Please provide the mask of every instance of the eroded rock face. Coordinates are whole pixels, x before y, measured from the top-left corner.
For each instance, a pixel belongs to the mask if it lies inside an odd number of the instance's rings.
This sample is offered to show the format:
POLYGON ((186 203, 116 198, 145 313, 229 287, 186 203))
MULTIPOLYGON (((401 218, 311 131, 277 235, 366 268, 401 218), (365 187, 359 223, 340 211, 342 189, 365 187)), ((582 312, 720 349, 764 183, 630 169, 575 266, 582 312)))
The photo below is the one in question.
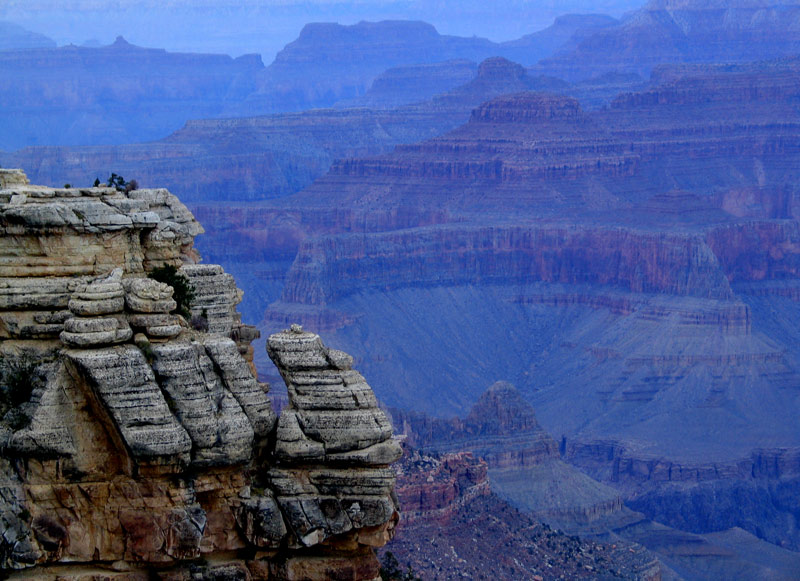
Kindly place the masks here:
POLYGON ((397 519, 398 507, 393 495, 394 473, 388 466, 400 458, 402 451, 392 436, 391 423, 377 404, 374 394, 362 376, 352 368, 352 359, 348 354, 325 347, 318 336, 294 325, 291 329, 271 336, 266 349, 287 384, 290 405, 281 413, 276 432, 275 457, 280 462, 266 473, 267 480, 276 492, 277 500, 295 533, 294 542, 301 546, 310 546, 344 533, 351 533, 360 544, 379 547, 389 540, 397 519))
POLYGON ((37 579, 181 580, 186 579, 377 579, 378 565, 373 549, 391 539, 398 516, 391 465, 401 452, 369 386, 346 354, 325 348, 317 335, 296 330, 280 333, 270 338, 270 353, 289 384, 290 400, 278 426, 266 385, 253 375, 251 342, 259 333, 241 322, 235 306, 242 299, 233 279, 217 265, 194 265, 193 236, 202 230, 186 208, 165 190, 121 192, 107 188, 71 191, 32 186, 15 174, 11 186, 0 190, 0 275, 0 350, 3 372, 0 442, 0 568, 11 577, 33 573, 37 579), (145 277, 152 268, 167 264, 179 267, 196 290, 192 327, 177 313, 172 287, 145 277))

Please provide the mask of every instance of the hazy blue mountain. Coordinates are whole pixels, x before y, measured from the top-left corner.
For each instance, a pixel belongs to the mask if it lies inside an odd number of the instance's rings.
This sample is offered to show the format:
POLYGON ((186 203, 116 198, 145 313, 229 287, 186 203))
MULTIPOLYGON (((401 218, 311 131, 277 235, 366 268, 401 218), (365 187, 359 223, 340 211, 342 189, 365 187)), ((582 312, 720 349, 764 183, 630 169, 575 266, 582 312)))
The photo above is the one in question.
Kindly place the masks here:
POLYGON ((0 51, 36 48, 51 48, 56 46, 56 42, 50 38, 44 35, 29 31, 22 27, 10 22, 0 21, 0 51))
POLYGON ((0 52, 0 76, 4 81, 0 87, 0 149, 14 149, 32 145, 89 144, 105 144, 144 141, 159 138, 181 127, 189 118, 217 116, 228 99, 242 99, 253 90, 252 78, 264 66, 258 54, 234 58, 224 55, 181 54, 133 46, 120 37, 112 45, 96 48, 71 46, 8 51, 0 52))
POLYGON ((583 39, 574 47, 568 47, 540 63, 539 71, 571 80, 583 79, 607 72, 633 72, 647 76, 656 65, 668 63, 744 62, 790 56, 800 52, 800 3, 795 0, 777 0, 773 3, 759 0, 653 0, 615 26, 599 30, 583 39))
POLYGON ((176 130, 190 119, 217 117, 247 117, 333 106, 343 102, 349 106, 391 107, 425 100, 470 81, 479 62, 491 56, 510 54, 522 62, 534 62, 559 44, 616 21, 607 16, 567 16, 546 30, 513 43, 496 43, 484 38, 441 35, 432 25, 419 21, 360 22, 350 27, 333 23, 306 24, 298 38, 286 46, 266 69, 256 53, 233 59, 229 56, 171 52, 132 45, 121 37, 109 46, 70 46, 29 50, 5 51, 0 54, 0 75, 8 81, 0 88, 0 120, 6 130, 0 138, 0 149, 14 149, 36 145, 90 145, 130 143, 159 139, 176 130), (376 79, 394 66, 395 70, 379 80, 370 99, 359 101, 376 79))
POLYGON ((55 38, 59 44, 81 44, 87 39, 96 38, 105 43, 112 42, 116 35, 122 34, 136 45, 162 47, 172 51, 224 53, 235 56, 258 51, 267 63, 310 22, 333 22, 353 24, 363 20, 375 21, 388 19, 423 20, 431 23, 444 34, 469 37, 476 35, 498 41, 512 40, 549 26, 555 18, 565 13, 603 12, 617 17, 642 5, 644 0, 547 0, 532 2, 521 0, 500 0, 490 3, 473 0, 363 0, 356 2, 337 0, 198 0, 114 0, 6 0, 0 4, 0 17, 55 38))

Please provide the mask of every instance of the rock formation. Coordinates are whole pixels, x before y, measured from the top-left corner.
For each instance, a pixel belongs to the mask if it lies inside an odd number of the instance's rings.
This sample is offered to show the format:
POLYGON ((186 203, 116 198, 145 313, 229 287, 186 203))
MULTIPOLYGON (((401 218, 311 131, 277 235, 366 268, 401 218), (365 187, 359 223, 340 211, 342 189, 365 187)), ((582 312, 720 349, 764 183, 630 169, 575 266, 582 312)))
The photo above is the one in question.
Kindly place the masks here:
POLYGON ((403 566, 410 565, 422 579, 443 580, 456 578, 542 581, 551 578, 660 580, 663 569, 658 560, 640 546, 617 539, 612 542, 580 539, 555 530, 513 507, 490 491, 486 463, 467 452, 438 455, 409 448, 398 465, 397 494, 405 510, 395 538, 387 547, 403 566))
POLYGON ((409 444, 425 452, 448 454, 469 452, 487 463, 493 492, 510 503, 563 530, 587 530, 588 524, 601 519, 610 520, 621 517, 622 501, 620 494, 612 488, 593 480, 561 459, 558 445, 536 420, 533 408, 509 382, 497 381, 481 396, 465 418, 442 419, 429 417, 424 414, 392 409, 392 416, 397 432, 403 434, 409 444))
POLYGON ((352 368, 352 357, 324 346, 318 336, 295 328, 269 337, 269 351, 289 387, 289 404, 277 420, 267 394, 269 386, 254 379, 250 342, 259 334, 241 322, 235 308, 242 294, 219 266, 198 264, 192 238, 202 230, 187 209, 166 190, 56 189, 30 185, 20 172, 0 170, 0 247, 2 414, 0 425, 0 569, 11 578, 53 579, 177 580, 182 579, 377 579, 378 566, 373 549, 390 540, 398 517, 391 464, 402 454, 365 378, 352 368), (205 330, 193 328, 177 313, 172 287, 146 276, 155 266, 176 265, 197 291, 192 314, 205 320, 205 330))

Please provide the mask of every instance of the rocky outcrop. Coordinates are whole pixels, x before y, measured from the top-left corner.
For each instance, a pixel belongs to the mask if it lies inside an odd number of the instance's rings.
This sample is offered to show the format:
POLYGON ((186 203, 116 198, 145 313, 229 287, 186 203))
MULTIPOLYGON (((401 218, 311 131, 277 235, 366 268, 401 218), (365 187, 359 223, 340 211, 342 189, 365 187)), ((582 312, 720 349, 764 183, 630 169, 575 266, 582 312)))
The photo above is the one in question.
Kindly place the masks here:
POLYGON ((465 418, 437 419, 418 413, 392 410, 393 422, 397 431, 403 434, 410 445, 423 451, 445 454, 473 454, 487 464, 493 492, 514 505, 535 514, 539 518, 568 531, 620 512, 622 508, 622 499, 616 491, 593 480, 561 460, 558 446, 551 436, 539 425, 531 405, 525 401, 515 387, 507 382, 500 381, 492 385, 479 399, 465 418))
POLYGON ((433 450, 443 453, 467 450, 486 461, 490 468, 519 468, 536 465, 548 460, 559 458, 558 445, 541 427, 536 419, 532 406, 525 401, 514 386, 507 382, 499 381, 492 385, 479 399, 465 418, 455 418, 451 420, 437 419, 422 414, 393 409, 392 414, 395 429, 406 436, 407 441, 411 446, 424 450, 433 450))
POLYGON ((398 485, 395 491, 403 507, 403 528, 408 529, 415 520, 424 520, 430 522, 440 522, 444 528, 460 509, 479 496, 491 495, 487 466, 485 461, 475 457, 469 452, 462 452, 440 455, 425 453, 406 444, 404 459, 398 466, 398 485))
POLYGON ((398 516, 391 465, 402 454, 370 388, 347 354, 325 348, 317 335, 293 329, 270 337, 270 351, 289 386, 289 402, 278 421, 264 385, 252 373, 252 328, 241 324, 236 308, 242 293, 218 265, 194 265, 193 237, 202 230, 187 209, 165 189, 122 192, 109 188, 55 190, 29 184, 15 173, 0 192, 0 219, 3 266, 2 414, 0 424, 1 570, 10 578, 65 579, 229 579, 377 579, 378 566, 373 549, 391 539, 398 516), (204 319, 204 327, 188 325, 175 311, 174 288, 145 276, 154 266, 175 265, 197 292, 193 312, 204 319))
POLYGON ((381 410, 363 377, 351 368, 352 359, 344 353, 324 347, 318 336, 295 326, 290 330, 270 336, 268 351, 285 380, 289 391, 289 406, 282 411, 276 428, 274 457, 278 463, 266 471, 264 477, 294 534, 293 541, 298 547, 310 547, 348 534, 348 542, 355 542, 362 546, 381 546, 389 540, 397 520, 397 504, 393 494, 394 472, 386 467, 401 457, 400 445, 392 439, 390 423, 381 410))
POLYGON ((487 578, 486 563, 492 562, 491 576, 498 579, 541 581, 550 577, 576 579, 614 578, 648 580, 661 579, 662 564, 640 546, 617 539, 612 543, 583 540, 552 529, 527 513, 519 511, 490 491, 485 463, 469 453, 436 455, 409 448, 398 466, 397 494, 404 508, 404 515, 395 538, 387 547, 403 567, 411 566, 415 573, 426 579, 450 579, 462 576, 477 579, 487 578))

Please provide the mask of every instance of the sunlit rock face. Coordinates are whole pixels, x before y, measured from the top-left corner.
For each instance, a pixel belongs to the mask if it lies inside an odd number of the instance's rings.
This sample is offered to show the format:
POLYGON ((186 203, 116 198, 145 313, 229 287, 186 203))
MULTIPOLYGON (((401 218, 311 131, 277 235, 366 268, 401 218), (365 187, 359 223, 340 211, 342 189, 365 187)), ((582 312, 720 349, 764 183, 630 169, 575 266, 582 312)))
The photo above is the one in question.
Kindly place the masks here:
POLYGON ((267 386, 253 376, 251 342, 259 333, 241 322, 235 308, 242 294, 219 266, 198 264, 192 238, 203 230, 184 206, 165 190, 53 189, 29 185, 23 174, 3 170, 0 194, 2 344, 4 384, 0 481, 3 536, 0 567, 12 577, 34 573, 37 579, 268 579, 376 579, 379 571, 373 550, 391 539, 398 516, 391 465, 401 452, 368 384, 345 353, 326 348, 317 335, 294 328, 269 338, 270 351, 292 394, 279 421, 273 411, 267 386), (145 276, 156 266, 175 265, 196 290, 191 325, 178 313, 174 288, 145 276))

